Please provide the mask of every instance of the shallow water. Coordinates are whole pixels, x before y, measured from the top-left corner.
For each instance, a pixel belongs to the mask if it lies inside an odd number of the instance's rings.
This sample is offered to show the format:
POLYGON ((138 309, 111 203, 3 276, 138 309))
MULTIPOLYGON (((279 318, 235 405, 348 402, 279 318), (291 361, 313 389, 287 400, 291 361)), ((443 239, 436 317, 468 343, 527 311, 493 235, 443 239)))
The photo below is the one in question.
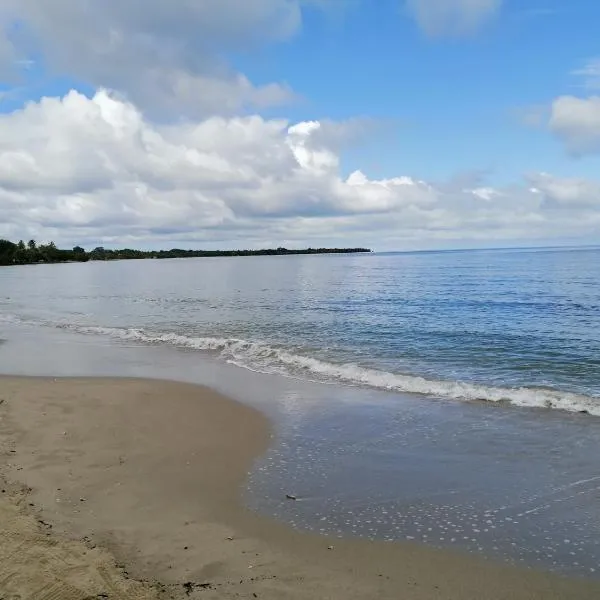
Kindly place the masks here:
POLYGON ((252 475, 248 503, 267 514, 273 514, 301 528, 338 535, 352 535, 389 540, 413 540, 441 547, 458 547, 489 556, 530 565, 541 565, 567 572, 595 574, 600 558, 600 479, 596 458, 600 440, 600 431, 594 422, 579 415, 567 418, 530 411, 516 415, 514 409, 491 410, 486 406, 442 404, 424 407, 421 399, 403 399, 401 407, 371 400, 375 402, 348 409, 322 411, 289 428, 252 475), (296 502, 285 499, 287 492, 298 497, 296 502))
MULTIPOLYGON (((228 320, 220 337, 229 339, 251 325, 243 321, 266 310, 253 327, 283 328, 287 308, 277 309, 274 300, 257 301, 257 288, 277 279, 285 270, 279 265, 262 279, 257 266, 245 267, 254 276, 246 281, 252 290, 245 302, 241 293, 235 302, 224 292, 225 282, 216 284, 214 322, 193 302, 174 302, 184 296, 173 277, 160 279, 170 263, 143 262, 134 264, 69 265, 0 270, 1 323, 0 372, 57 375, 108 375, 158 377, 203 383, 266 411, 277 423, 277 441, 252 473, 244 498, 251 507, 302 528, 336 534, 416 541, 444 547, 455 547, 510 561, 550 568, 563 572, 595 576, 600 562, 600 471, 597 458, 600 445, 600 420, 592 416, 557 410, 523 408, 463 398, 407 394, 347 381, 308 369, 294 371, 280 365, 274 339, 242 338, 269 347, 259 363, 256 348, 242 344, 207 350, 203 332, 217 333, 226 312, 228 320), (151 302, 147 298, 157 298, 161 289, 170 300, 151 302), (167 308, 173 304, 194 305, 194 309, 167 308), (284 499, 287 493, 298 496, 297 502, 284 499), (147 299, 138 302, 132 290, 147 299)), ((597 330, 591 327, 581 355, 590 354, 581 368, 549 370, 536 376, 553 382, 548 391, 557 394, 579 394, 594 403, 598 383, 593 371, 597 330), (570 384, 556 374, 570 372, 570 384)), ((585 308, 579 308, 555 328, 555 337, 570 319, 594 323, 591 291, 585 308)), ((317 352, 329 352, 317 346, 327 337, 310 336, 309 325, 300 349, 278 349, 301 357, 310 342, 317 352)), ((176 260, 174 269, 183 269, 184 288, 189 291, 192 265, 176 260)), ((557 355, 568 356, 574 335, 563 345, 557 344, 557 355)), ((508 384, 496 373, 498 380, 485 382, 486 389, 508 384)), ((219 266, 219 259, 200 269, 205 275, 219 266)), ((539 322, 527 326, 546 341, 539 322)), ((236 265, 223 268, 225 273, 245 270, 236 265)), ((463 369, 463 383, 474 383, 463 369)), ((342 328, 334 324, 332 340, 342 328)), ((322 315, 313 318, 324 327, 322 315)), ((513 352, 528 353, 522 346, 513 352)))

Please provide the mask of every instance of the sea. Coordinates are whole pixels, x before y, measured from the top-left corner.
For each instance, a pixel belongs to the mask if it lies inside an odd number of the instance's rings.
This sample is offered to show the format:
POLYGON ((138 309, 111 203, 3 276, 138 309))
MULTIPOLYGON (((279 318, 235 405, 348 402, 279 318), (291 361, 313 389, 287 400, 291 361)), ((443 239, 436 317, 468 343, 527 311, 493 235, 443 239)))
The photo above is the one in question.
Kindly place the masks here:
POLYGON ((272 446, 250 474, 243 499, 250 508, 302 530, 451 548, 517 564, 588 577, 600 576, 600 248, 587 247, 154 260, 0 267, 0 373, 39 375, 102 375, 156 377, 206 384, 264 411, 274 420, 276 434, 272 446))

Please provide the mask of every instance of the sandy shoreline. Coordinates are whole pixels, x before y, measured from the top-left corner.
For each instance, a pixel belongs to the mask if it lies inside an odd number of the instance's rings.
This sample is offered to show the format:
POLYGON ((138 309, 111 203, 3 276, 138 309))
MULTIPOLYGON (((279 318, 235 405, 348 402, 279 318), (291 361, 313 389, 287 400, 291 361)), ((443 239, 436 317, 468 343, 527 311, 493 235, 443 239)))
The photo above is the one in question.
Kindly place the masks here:
POLYGON ((267 448, 271 435, 270 423, 258 412, 202 387, 162 381, 110 379, 64 379, 0 377, 0 528, 0 592, 37 600, 103 598, 143 599, 164 598, 227 598, 303 599, 401 598, 419 600, 584 599, 600 597, 600 584, 509 567, 416 545, 376 543, 358 540, 335 540, 296 532, 284 526, 253 515, 239 504, 239 490, 255 458, 267 448))

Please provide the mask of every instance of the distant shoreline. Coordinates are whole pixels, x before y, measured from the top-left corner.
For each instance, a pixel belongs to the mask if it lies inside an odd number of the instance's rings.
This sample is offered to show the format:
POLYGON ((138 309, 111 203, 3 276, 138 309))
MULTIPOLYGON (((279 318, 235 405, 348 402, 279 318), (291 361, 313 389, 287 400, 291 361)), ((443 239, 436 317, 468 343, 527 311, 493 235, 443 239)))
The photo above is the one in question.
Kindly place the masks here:
POLYGON ((284 247, 273 249, 247 250, 190 250, 174 248, 169 250, 138 250, 126 248, 122 249, 106 249, 102 247, 97 247, 88 252, 78 245, 71 250, 59 249, 52 242, 47 245, 37 245, 33 239, 27 245, 22 241, 15 243, 0 239, 0 266, 5 266, 31 264, 51 264, 73 262, 104 261, 119 260, 224 257, 249 256, 275 256, 298 255, 372 253, 371 249, 358 247, 354 248, 322 248, 288 249, 284 247))

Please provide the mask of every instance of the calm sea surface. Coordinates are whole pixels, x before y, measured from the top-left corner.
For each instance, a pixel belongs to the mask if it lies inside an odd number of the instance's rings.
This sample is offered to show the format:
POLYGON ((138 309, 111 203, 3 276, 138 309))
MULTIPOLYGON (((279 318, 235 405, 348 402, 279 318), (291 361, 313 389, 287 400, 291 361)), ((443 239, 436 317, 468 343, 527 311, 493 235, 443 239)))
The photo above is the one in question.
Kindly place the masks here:
POLYGON ((247 496, 249 505, 303 528, 389 539, 412 539, 441 546, 454 545, 480 553, 569 572, 595 573, 600 555, 600 249, 509 250, 357 255, 195 259, 9 267, 0 269, 0 365, 0 372, 104 373, 164 376, 215 384, 241 398, 252 383, 253 397, 264 397, 281 412, 278 442, 253 472, 247 496), (298 502, 281 502, 286 492, 300 496, 298 502))

